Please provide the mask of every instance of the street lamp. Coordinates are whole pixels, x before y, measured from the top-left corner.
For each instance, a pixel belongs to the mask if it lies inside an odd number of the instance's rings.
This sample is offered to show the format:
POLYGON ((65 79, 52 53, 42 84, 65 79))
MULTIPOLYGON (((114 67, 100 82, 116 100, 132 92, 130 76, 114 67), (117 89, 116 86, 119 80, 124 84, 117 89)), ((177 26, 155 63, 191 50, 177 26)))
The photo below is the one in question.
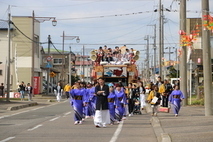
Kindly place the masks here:
MULTIPOLYGON (((72 69, 71 65, 72 55, 71 44, 70 46, 69 49, 70 47, 69 61, 69 75, 70 85, 72 85, 72 72, 71 67, 72 69)), ((80 40, 79 36, 70 36, 68 37, 73 37, 73 39, 76 38, 76 42, 79 43, 80 41, 80 40)))
MULTIPOLYGON (((33 22, 31 23, 33 23, 32 28, 32 38, 34 41, 35 31, 35 20, 39 22, 40 24, 40 22, 49 21, 52 19, 53 19, 52 22, 52 26, 56 26, 57 24, 57 20, 56 22, 55 17, 35 17, 35 14, 33 10, 32 14, 32 18, 33 22)), ((34 76, 35 62, 35 58, 34 60, 35 56, 34 54, 35 52, 35 45, 33 41, 32 44, 32 64, 31 75, 32 73, 31 77, 32 75, 31 84, 34 89, 34 76)), ((47 84, 47 95, 49 92, 49 84, 47 84)), ((34 91, 33 90, 32 95, 34 95, 34 91)), ((47 77, 48 79, 49 75, 48 73, 47 77)), ((50 44, 49 41, 48 44, 50 44)), ((48 55, 49 57, 49 52, 48 55)), ((48 71, 49 72, 49 68, 48 71)), ((49 40, 49 37, 48 38, 49 40)))
POLYGON ((76 39, 77 44, 78 43, 80 42, 80 38, 78 36, 76 39))
POLYGON ((57 25, 57 20, 53 19, 52 21, 52 25, 55 26, 57 25))

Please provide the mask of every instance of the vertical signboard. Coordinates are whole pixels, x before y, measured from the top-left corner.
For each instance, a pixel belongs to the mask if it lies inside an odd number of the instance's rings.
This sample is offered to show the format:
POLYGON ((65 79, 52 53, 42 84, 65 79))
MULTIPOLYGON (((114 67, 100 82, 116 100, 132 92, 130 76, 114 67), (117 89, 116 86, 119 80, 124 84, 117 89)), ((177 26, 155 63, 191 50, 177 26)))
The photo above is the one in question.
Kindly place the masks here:
POLYGON ((40 77, 34 77, 34 89, 33 87, 34 94, 39 94, 40 92, 40 77))

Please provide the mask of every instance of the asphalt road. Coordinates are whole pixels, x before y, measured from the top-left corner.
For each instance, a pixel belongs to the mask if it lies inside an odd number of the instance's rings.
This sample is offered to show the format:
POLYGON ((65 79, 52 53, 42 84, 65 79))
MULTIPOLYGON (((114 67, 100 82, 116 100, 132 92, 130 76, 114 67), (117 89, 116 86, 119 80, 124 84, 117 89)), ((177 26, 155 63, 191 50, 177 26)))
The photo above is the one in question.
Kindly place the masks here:
POLYGON ((0 142, 49 142, 112 142, 127 142, 131 141, 138 142, 156 142, 157 140, 153 128, 150 123, 150 118, 149 114, 137 115, 130 117, 122 123, 111 126, 110 124, 107 128, 95 128, 93 123, 93 119, 86 119, 82 125, 74 125, 72 108, 70 106, 68 101, 64 101, 66 102, 54 103, 51 105, 40 105, 16 111, 11 112, 5 116, 0 118, 0 142))

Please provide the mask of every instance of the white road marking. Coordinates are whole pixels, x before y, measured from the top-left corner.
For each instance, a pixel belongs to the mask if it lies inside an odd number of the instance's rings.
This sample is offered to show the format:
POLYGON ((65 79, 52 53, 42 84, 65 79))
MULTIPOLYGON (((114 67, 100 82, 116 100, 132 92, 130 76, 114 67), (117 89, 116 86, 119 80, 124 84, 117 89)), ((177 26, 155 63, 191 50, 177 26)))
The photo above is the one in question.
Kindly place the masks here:
POLYGON ((5 117, 10 117, 10 115, 3 115, 5 116, 1 116, 0 119, 7 118, 5 117))
POLYGON ((121 122, 118 126, 118 127, 115 132, 113 136, 110 141, 111 142, 116 142, 117 139, 122 129, 123 123, 123 121, 121 121, 121 122))
POLYGON ((63 115, 65 116, 71 114, 71 112, 68 112, 63 115))
MULTIPOLYGON (((14 116, 20 114, 31 111, 33 111, 47 107, 54 106, 52 105, 56 105, 59 103, 56 103, 46 106, 41 107, 29 110, 23 111, 9 115, 5 115, 0 117, 0 119, 2 119, 8 117, 14 116)), ((69 101, 67 100, 66 100, 61 103, 63 103, 69 101)), ((0 142, 1 142, 1 141, 0 140, 0 142)))
POLYGON ((62 116, 59 116, 50 120, 48 121, 53 121, 58 119, 62 116))
POLYGON ((37 108, 31 110, 36 110, 44 108, 45 107, 39 107, 37 108))
POLYGON ((32 131, 42 126, 44 126, 40 124, 40 125, 35 126, 34 128, 28 129, 28 131, 32 131))
POLYGON ((14 137, 9 137, 5 139, 0 141, 1 142, 6 142, 10 140, 16 138, 14 137))

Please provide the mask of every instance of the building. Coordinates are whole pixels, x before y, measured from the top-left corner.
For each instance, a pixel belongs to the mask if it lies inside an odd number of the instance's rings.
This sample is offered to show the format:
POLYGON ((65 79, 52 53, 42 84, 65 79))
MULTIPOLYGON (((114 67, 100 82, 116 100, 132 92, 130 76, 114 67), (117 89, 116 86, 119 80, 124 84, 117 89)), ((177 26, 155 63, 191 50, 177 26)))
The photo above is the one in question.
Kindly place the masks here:
MULTIPOLYGON (((32 17, 33 16, 14 16, 10 19, 12 19, 13 24, 11 24, 12 29, 11 30, 11 48, 10 71, 10 81, 11 85, 10 90, 14 92, 16 92, 18 87, 18 84, 22 81, 26 82, 24 84, 31 83, 31 85, 33 81, 36 81, 34 87, 34 93, 38 94, 42 92, 42 72, 40 67, 41 61, 40 63, 41 54, 40 49, 41 51, 40 41, 40 22, 32 17)), ((2 75, 0 75, 0 81, 4 83, 6 86, 7 80, 6 81, 7 75, 7 71, 6 64, 7 66, 8 44, 7 31, 8 29, 7 22, 2 23, 4 24, 0 24, 0 29, 1 33, 0 38, 1 45, 0 49, 1 51, 1 55, 0 59, 2 63, 0 66, 0 69, 2 73, 2 75)))
POLYGON ((75 64, 76 74, 80 76, 82 81, 89 82, 93 81, 92 80, 91 75, 93 65, 89 55, 83 55, 85 56, 78 54, 77 53, 76 58, 75 64))

